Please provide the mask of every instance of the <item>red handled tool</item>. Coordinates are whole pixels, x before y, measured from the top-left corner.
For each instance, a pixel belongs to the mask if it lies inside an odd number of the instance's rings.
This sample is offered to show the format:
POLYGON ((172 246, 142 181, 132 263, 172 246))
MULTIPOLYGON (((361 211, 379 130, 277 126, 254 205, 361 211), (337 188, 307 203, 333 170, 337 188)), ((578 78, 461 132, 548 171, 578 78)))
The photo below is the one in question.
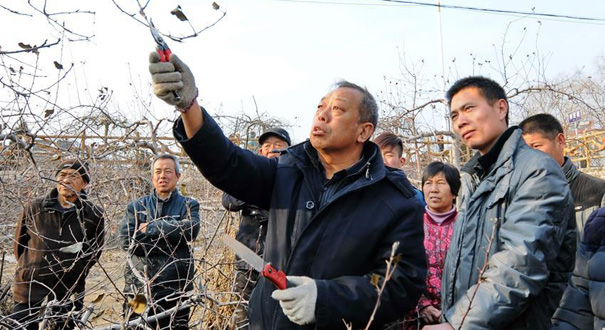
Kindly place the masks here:
POLYGON ((275 268, 269 263, 265 263, 263 259, 247 247, 238 241, 225 234, 222 237, 223 242, 235 252, 239 257, 250 265, 264 277, 273 283, 278 289, 282 290, 292 286, 287 280, 286 275, 284 272, 275 268))
MULTIPOLYGON (((160 62, 168 62, 171 54, 171 51, 167 44, 159 32, 156 28, 151 19, 149 19, 148 22, 150 30, 156 44, 156 49, 160 57, 160 62)), ((177 91, 173 91, 173 94, 177 102, 182 99, 177 91)))

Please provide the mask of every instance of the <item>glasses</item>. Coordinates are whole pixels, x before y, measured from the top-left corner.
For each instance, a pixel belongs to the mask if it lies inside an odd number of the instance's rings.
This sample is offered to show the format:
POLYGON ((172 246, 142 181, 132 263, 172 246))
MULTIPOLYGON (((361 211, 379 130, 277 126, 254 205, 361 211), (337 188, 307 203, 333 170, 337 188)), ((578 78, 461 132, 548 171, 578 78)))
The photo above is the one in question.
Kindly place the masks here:
POLYGON ((279 141, 278 142, 270 143, 267 142, 262 144, 261 148, 265 150, 272 149, 282 149, 286 147, 286 143, 279 141))
POLYGON ((75 180, 82 177, 80 173, 76 171, 70 173, 66 172, 60 172, 57 176, 57 180, 60 181, 66 179, 75 180))

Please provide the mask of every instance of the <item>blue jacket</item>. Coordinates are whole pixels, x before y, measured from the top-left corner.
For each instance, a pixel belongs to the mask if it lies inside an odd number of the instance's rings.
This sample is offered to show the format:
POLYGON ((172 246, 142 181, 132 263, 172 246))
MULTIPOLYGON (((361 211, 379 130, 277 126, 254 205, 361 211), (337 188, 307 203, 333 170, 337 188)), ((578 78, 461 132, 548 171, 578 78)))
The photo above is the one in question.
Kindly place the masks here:
POLYGON ((557 326, 553 329, 564 330, 589 329, 600 330, 605 328, 605 208, 601 208, 590 215, 586 223, 583 239, 576 256, 575 268, 571 279, 553 319, 553 323, 557 326))
MULTIPOLYGON (((192 289, 191 281, 193 277, 194 269, 191 250, 188 243, 195 240, 199 232, 200 223, 199 212, 199 203, 192 198, 182 196, 176 188, 166 202, 158 199, 155 191, 151 194, 138 199, 128 205, 126 214, 121 225, 121 238, 122 247, 129 255, 136 269, 142 273, 147 270, 146 278, 152 279, 151 290, 154 297, 163 297, 175 292, 192 289), (148 223, 145 234, 136 230, 140 223, 148 223)), ((132 271, 130 265, 126 264, 125 269, 125 293, 143 293, 143 284, 132 271)))
POLYGON ((381 297, 381 304, 373 323, 375 327, 402 317, 415 306, 423 290, 426 271, 426 260, 423 244, 422 208, 409 182, 401 171, 390 171, 384 166, 378 146, 368 142, 363 151, 365 162, 352 167, 358 170, 340 173, 343 177, 334 191, 325 184, 325 178, 315 150, 308 141, 289 148, 279 159, 269 159, 246 152, 231 143, 210 116, 204 111, 204 125, 191 139, 187 139, 180 119, 175 123, 174 134, 192 160, 208 180, 220 189, 239 199, 269 210, 269 220, 264 259, 289 275, 307 276, 317 280, 316 324, 300 326, 290 322, 271 295, 276 286, 262 278, 255 288, 250 301, 250 329, 345 329, 344 321, 353 323, 353 328, 364 328, 378 299, 377 291, 370 279, 374 276, 383 279, 393 243, 400 242, 398 252, 401 258, 381 297))

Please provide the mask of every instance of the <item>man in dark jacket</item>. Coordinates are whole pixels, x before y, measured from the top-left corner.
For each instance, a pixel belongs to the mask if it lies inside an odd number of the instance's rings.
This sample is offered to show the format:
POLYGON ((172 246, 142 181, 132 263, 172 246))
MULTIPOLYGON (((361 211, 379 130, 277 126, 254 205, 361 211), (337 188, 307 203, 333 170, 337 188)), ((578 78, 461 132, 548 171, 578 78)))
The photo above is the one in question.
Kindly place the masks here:
POLYGON ((453 129, 467 146, 479 152, 461 169, 462 186, 459 196, 459 212, 443 270, 442 285, 442 317, 445 323, 424 327, 424 329, 529 329, 536 330, 547 329, 573 269, 576 236, 573 215, 573 201, 562 170, 548 155, 528 147, 522 139, 520 128, 508 126, 508 103, 503 88, 492 80, 482 77, 469 77, 457 81, 447 93, 453 129))
MULTIPOLYGON (((200 228, 199 204, 196 200, 181 195, 176 187, 180 176, 180 167, 177 157, 167 154, 156 156, 152 164, 152 178, 154 190, 151 194, 138 199, 128 205, 126 214, 121 226, 121 240, 123 249, 128 252, 128 262, 125 268, 125 293, 130 297, 143 294, 152 308, 148 312, 148 317, 174 307, 178 307, 186 292, 193 289, 192 281, 195 269, 189 244, 196 239, 200 228)), ((188 330, 189 308, 184 308, 156 322, 162 329, 188 330)), ((156 326, 155 322, 149 322, 152 329, 156 326)), ((127 311, 127 316, 134 318, 133 314, 127 311)))
POLYGON ((289 148, 277 159, 268 159, 242 150, 229 141, 209 114, 199 106, 196 100, 197 92, 193 76, 187 66, 173 54, 168 62, 159 62, 158 56, 151 54, 150 65, 156 95, 183 112, 173 128, 175 136, 205 177, 217 187, 244 201, 269 210, 269 221, 264 259, 287 274, 292 287, 280 291, 265 278, 261 278, 254 290, 250 302, 250 329, 345 329, 345 321, 355 328, 363 328, 373 315, 372 325, 376 328, 405 315, 416 303, 423 289, 426 272, 426 258, 423 247, 422 207, 414 195, 414 191, 402 172, 385 168, 378 147, 369 141, 378 119, 377 104, 367 90, 351 83, 341 82, 318 103, 309 140, 289 148), (387 273, 392 248, 397 256, 393 261, 397 266, 387 273), (179 91, 180 101, 174 97, 173 91, 179 91), (384 285, 380 295, 377 289, 384 285))
MULTIPOLYGON (((267 229, 268 215, 268 211, 241 201, 226 193, 223 193, 222 200, 222 205, 228 210, 234 212, 241 212, 239 227, 236 235, 236 239, 258 254, 263 255, 267 229)), ((248 317, 247 307, 251 292, 258 278, 258 272, 251 268, 245 261, 241 260, 236 255, 235 291, 240 293, 241 302, 236 308, 234 312, 234 322, 238 329, 247 329, 248 317)), ((260 145, 259 154, 267 158, 275 158, 279 156, 283 150, 291 145, 290 137, 287 131, 281 128, 274 127, 268 129, 261 134, 258 140, 260 145)))
POLYGON ((37 198, 26 205, 16 226, 14 249, 17 265, 13 286, 14 312, 9 316, 21 324, 14 329, 38 330, 38 323, 41 319, 39 311, 45 299, 47 303, 47 317, 49 311, 55 309, 59 312, 47 325, 55 322, 60 329, 74 329, 75 323, 65 320, 65 313, 73 309, 82 310, 86 275, 100 257, 104 240, 104 225, 103 210, 88 201, 84 189, 90 181, 87 163, 76 159, 63 161, 56 169, 56 186, 47 196, 37 198))
POLYGON ((559 307, 553 317, 553 323, 557 326, 552 330, 574 330, 579 329, 586 330, 590 329, 601 330, 605 328, 605 306, 604 302, 605 292, 605 240, 605 208, 601 208, 590 215, 586 223, 583 239, 576 256, 576 265, 571 279, 562 299, 559 307))
POLYGON ((562 168, 570 187, 575 205, 576 224, 578 231, 578 244, 582 236, 582 232, 586 221, 589 215, 599 208, 604 206, 605 198, 605 180, 580 172, 568 157, 565 156, 565 137, 562 126, 556 118, 549 114, 543 113, 529 117, 522 121, 519 125, 523 132, 523 138, 527 144, 533 148, 540 150, 550 155, 562 168))

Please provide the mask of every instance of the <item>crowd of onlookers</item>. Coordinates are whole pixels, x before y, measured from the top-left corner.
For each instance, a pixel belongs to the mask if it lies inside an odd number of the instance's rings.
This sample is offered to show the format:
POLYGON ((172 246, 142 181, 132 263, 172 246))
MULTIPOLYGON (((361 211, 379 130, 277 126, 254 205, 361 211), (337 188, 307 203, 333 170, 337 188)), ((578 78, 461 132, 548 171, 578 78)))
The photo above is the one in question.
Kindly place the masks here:
MULTIPOLYGON (((446 94, 453 130, 463 143, 477 152, 461 169, 442 162, 433 162, 424 167, 420 187, 414 187, 401 169, 405 163, 403 141, 388 131, 371 140, 378 122, 378 106, 372 95, 364 88, 343 80, 319 100, 308 140, 293 146, 287 130, 269 127, 259 138, 259 154, 238 148, 226 138, 214 119, 197 103, 198 90, 191 70, 175 54, 165 63, 154 52, 149 63, 155 94, 181 113, 173 128, 174 135, 194 164, 212 184, 224 191, 223 204, 228 211, 242 212, 237 239, 287 275, 287 287, 278 288, 239 257, 236 262, 235 287, 241 298, 233 317, 234 327, 241 329, 327 329, 396 327, 408 329, 600 329, 605 326, 605 207, 605 181, 580 172, 565 154, 565 134, 560 124, 552 115, 540 114, 525 119, 517 126, 509 126, 509 105, 502 86, 484 77, 467 77, 454 83, 446 94)), ((86 161, 75 159, 62 162, 56 169, 56 186, 46 195, 31 201, 24 209, 16 227, 14 250, 18 263, 13 284, 14 312, 9 315, 17 329, 39 329, 39 322, 66 330, 81 326, 69 314, 82 309, 87 274, 99 258, 104 241, 104 211, 86 199, 86 188, 91 179, 86 161)), ((127 329, 142 324, 153 329, 188 329, 190 311, 185 303, 195 269, 189 243, 196 239, 200 227, 199 202, 179 193, 180 164, 175 156, 162 154, 152 160, 153 192, 128 204, 120 231, 121 247, 128 253, 125 261, 124 314, 127 329), (131 302, 145 296, 149 306, 142 312, 131 302)))

